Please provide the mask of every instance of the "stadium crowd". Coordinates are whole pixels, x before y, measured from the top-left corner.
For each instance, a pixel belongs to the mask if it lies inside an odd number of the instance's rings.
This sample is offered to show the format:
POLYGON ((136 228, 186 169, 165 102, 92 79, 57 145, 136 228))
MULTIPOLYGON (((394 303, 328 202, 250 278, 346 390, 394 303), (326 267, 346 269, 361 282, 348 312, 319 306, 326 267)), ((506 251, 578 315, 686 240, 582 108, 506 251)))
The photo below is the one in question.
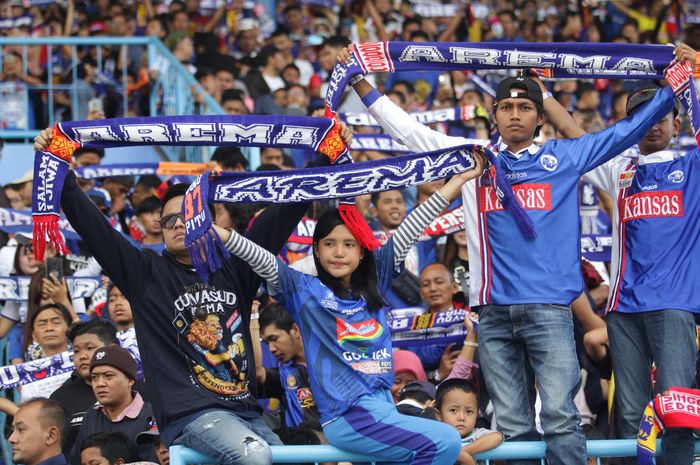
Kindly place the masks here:
MULTIPOLYGON (((536 153, 541 145, 575 152, 582 158, 565 194, 579 202, 557 207, 568 240, 583 238, 574 269, 560 269, 549 286, 562 292, 559 306, 539 295, 508 302, 477 299, 482 278, 468 236, 475 233, 465 213, 466 228, 439 227, 440 234, 411 239, 402 272, 381 281, 384 337, 395 336, 393 351, 362 340, 345 345, 334 327, 341 359, 360 373, 377 360, 390 359, 388 391, 401 414, 452 425, 459 435, 459 463, 474 464, 473 455, 509 440, 546 439, 551 464, 583 464, 582 439, 636 438, 642 413, 651 396, 674 386, 696 387, 698 296, 679 285, 664 292, 688 300, 684 305, 670 298, 663 306, 637 295, 620 301, 620 259, 609 245, 621 227, 618 184, 632 169, 626 163, 640 155, 688 151, 687 161, 697 162, 684 137, 692 134, 687 116, 659 89, 639 91, 639 80, 515 80, 511 71, 421 71, 370 75, 346 91, 340 112, 372 114, 378 125, 343 125, 343 140, 384 131, 417 153, 448 146, 458 138, 489 139, 498 125, 504 142, 509 140, 495 111, 530 112, 524 145, 505 143, 515 156, 536 153), (459 323, 445 326, 460 339, 446 344, 436 329, 429 344, 403 339, 396 321, 428 321, 422 315, 459 323), (469 118, 414 127, 406 114, 457 107, 481 108, 469 118), (514 96, 531 103, 512 109, 500 105, 514 96), (620 136, 615 154, 602 141, 620 136), (566 149, 564 139, 586 141, 566 149)), ((167 445, 185 444, 228 464, 269 462, 268 444, 341 444, 339 426, 326 417, 347 394, 337 385, 355 382, 318 361, 321 344, 293 300, 281 292, 304 285, 289 268, 326 279, 318 253, 317 224, 325 225, 337 205, 332 200, 300 205, 212 204, 217 229, 233 254, 239 233, 281 258, 271 279, 254 259, 232 258, 207 286, 189 268, 180 206, 185 190, 178 178, 152 175, 82 179, 70 174, 62 196, 62 210, 80 238, 67 237, 70 253, 62 259, 50 248, 43 263, 35 261, 31 232, 0 232, 0 277, 26 277, 26 295, 4 301, 0 313, 0 336, 6 340, 6 362, 16 365, 72 352, 75 368, 5 391, 0 409, 13 417, 10 439, 14 463, 94 465, 147 461, 168 465, 167 445), (89 297, 72 297, 69 277, 99 278, 89 297)), ((56 2, 10 0, 2 4, 0 32, 6 36, 158 36, 198 82, 191 96, 202 107, 205 91, 230 115, 321 115, 330 73, 338 60, 347 60, 349 44, 374 41, 451 42, 607 42, 641 44, 687 44, 677 52, 686 58, 700 48, 700 15, 696 2, 615 0, 603 2, 480 0, 467 3, 366 1, 276 1, 274 12, 255 2, 89 0, 56 2)), ((73 83, 72 56, 68 48, 4 46, 0 84, 0 118, 5 129, 41 129, 53 121, 149 115, 148 100, 164 64, 149 64, 143 47, 79 47, 80 109, 73 108, 68 91, 55 91, 52 119, 47 112, 47 67, 52 67, 54 84, 73 83), (88 100, 98 98, 103 107, 89 108, 88 100), (121 107, 124 88, 128 94, 128 108, 121 107)), ((415 229, 410 212, 447 219, 463 208, 453 179, 358 197, 355 204, 381 243, 395 248, 390 257, 377 258, 377 267, 394 258, 404 222, 415 229)), ((258 172, 326 165, 325 157, 303 149, 262 148, 258 172)), ((32 204, 32 174, 6 184, 0 194, 2 211, 28 211, 32 204)), ((250 163, 238 147, 216 148, 209 163, 226 171, 249 171, 250 163)), ((660 272, 649 277, 648 286, 666 282, 677 263, 634 250, 633 262, 660 272)), ((691 432, 671 429, 665 436, 676 452, 666 463, 692 464, 691 432)), ((516 287, 560 252, 554 242, 536 263, 505 278, 516 287)), ((101 164, 105 150, 80 148, 73 153, 73 169, 101 164)), ((354 290, 330 288, 337 294, 318 299, 325 307, 346 305, 354 290)), ((352 152, 355 162, 396 156, 393 151, 364 149, 352 152)), ((691 242, 686 267, 697 265, 696 230, 680 233, 691 242)), ((500 250, 525 248, 513 226, 500 250)), ((685 217, 699 214, 686 191, 685 217)), ((45 148, 52 135, 44 130, 36 142, 45 148)), ((350 319, 350 336, 364 330, 350 319)), ((369 398, 380 389, 364 379, 368 389, 369 398)), ((360 293, 374 312, 371 293, 360 293)))

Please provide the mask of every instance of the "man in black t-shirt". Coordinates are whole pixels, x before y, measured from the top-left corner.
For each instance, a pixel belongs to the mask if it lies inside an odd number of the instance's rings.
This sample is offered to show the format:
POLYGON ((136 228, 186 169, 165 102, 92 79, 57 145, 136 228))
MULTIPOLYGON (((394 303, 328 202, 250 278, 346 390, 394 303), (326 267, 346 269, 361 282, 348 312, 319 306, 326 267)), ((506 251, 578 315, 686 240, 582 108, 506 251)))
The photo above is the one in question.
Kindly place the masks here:
MULTIPOLYGON (((161 223, 166 249, 161 256, 138 250, 116 231, 77 186, 73 172, 66 176, 61 198, 61 206, 69 222, 79 234, 105 272, 131 303, 144 372, 151 394, 152 405, 164 444, 182 444, 212 457, 219 463, 226 465, 262 465, 271 463, 269 444, 282 444, 262 419, 261 410, 253 394, 258 390, 249 327, 251 302, 260 285, 260 279, 245 262, 235 257, 224 261, 221 269, 211 276, 208 284, 203 282, 192 266, 184 240, 185 228, 181 211, 187 184, 172 185, 162 199, 161 223)), ((257 216, 246 236, 273 253, 277 254, 307 210, 308 204, 273 204, 257 216)), ((35 149, 40 151, 49 146, 52 133, 48 128, 36 138, 35 149)), ((341 126, 341 137, 348 146, 352 138, 346 127, 341 126)), ((319 165, 328 164, 327 156, 319 156, 313 163, 319 165)))

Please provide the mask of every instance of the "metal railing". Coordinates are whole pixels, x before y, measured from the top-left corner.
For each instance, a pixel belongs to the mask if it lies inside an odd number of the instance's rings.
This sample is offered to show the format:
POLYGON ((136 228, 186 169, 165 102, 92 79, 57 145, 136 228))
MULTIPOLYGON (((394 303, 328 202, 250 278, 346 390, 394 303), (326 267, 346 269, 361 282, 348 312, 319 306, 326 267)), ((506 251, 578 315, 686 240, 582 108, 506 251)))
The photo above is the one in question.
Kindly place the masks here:
MULTIPOLYGON (((89 100, 96 96, 96 88, 109 89, 120 107, 114 116, 121 117, 128 115, 138 93, 131 92, 128 83, 130 68, 126 64, 130 56, 147 57, 147 76, 142 75, 140 62, 131 69, 147 79, 149 90, 147 107, 148 113, 137 116, 204 114, 225 114, 216 100, 206 93, 190 73, 156 37, 2 37, 0 41, 0 71, 2 71, 4 55, 17 47, 22 58, 22 73, 27 75, 29 54, 43 48, 42 53, 47 57, 46 82, 34 85, 25 84, 20 87, 46 104, 41 108, 47 113, 36 119, 36 123, 23 128, 0 128, 0 138, 30 141, 43 126, 38 127, 38 123, 44 123, 50 126, 57 122, 56 111, 59 107, 55 98, 58 92, 67 94, 71 107, 62 106, 66 121, 86 119, 89 100), (79 70, 79 59, 89 54, 96 64, 94 73, 89 83, 79 70), (69 61, 69 72, 56 74, 53 63, 54 56, 69 61), (114 67, 113 74, 106 70, 107 56, 123 65, 114 67), (203 95, 203 104, 196 104, 193 95, 193 90, 203 95), (107 50, 108 47, 118 48, 117 52, 107 50), (131 47, 137 47, 135 56, 131 47)), ((199 162, 208 159, 205 147, 160 147, 170 160, 199 162)), ((27 98, 27 102, 30 106, 33 102, 27 98)))
MULTIPOLYGON (((273 463, 312 463, 345 461, 356 462, 378 462, 378 458, 343 451, 332 446, 271 446, 273 463)), ((545 442, 512 442, 503 444, 495 449, 475 456, 476 459, 490 465, 492 460, 541 459, 541 465, 545 465, 545 442)), ((603 458, 620 457, 636 457, 636 440, 593 440, 587 442, 587 457, 596 459, 596 463, 600 465, 603 458)), ((217 461, 205 455, 183 446, 171 446, 170 451, 170 465, 207 464, 217 463, 217 461)), ((700 441, 695 442, 695 454, 700 453, 700 441)), ((661 440, 657 446, 658 455, 662 455, 661 440)))

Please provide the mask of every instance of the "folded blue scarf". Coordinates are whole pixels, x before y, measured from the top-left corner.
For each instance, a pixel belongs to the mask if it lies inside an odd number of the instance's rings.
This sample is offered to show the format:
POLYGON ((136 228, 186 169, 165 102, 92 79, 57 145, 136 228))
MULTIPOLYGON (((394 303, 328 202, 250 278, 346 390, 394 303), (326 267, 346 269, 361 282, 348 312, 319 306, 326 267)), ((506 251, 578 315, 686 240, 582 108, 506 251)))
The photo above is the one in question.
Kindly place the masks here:
POLYGON ((443 179, 474 168, 474 154, 490 152, 479 145, 465 145, 421 154, 414 154, 356 164, 347 163, 324 168, 249 173, 233 172, 213 172, 200 175, 190 187, 183 206, 186 230, 186 242, 193 265, 203 279, 208 280, 208 274, 216 271, 221 265, 219 256, 228 257, 228 253, 217 234, 212 229, 204 207, 209 203, 226 202, 301 202, 325 199, 350 197, 430 182, 434 180, 443 179))

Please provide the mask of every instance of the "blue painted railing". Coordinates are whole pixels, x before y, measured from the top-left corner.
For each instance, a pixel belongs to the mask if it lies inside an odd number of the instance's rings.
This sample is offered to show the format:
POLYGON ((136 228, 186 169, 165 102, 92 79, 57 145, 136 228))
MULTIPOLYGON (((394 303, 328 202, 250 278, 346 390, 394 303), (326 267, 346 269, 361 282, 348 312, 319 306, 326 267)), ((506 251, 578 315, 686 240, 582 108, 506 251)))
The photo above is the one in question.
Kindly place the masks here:
MULTIPOLYGON (((7 46, 20 47, 23 63, 23 73, 27 73, 27 52, 29 48, 40 47, 47 47, 47 57, 53 57, 59 47, 69 51, 71 66, 69 83, 54 84, 54 71, 51 61, 47 67, 47 82, 37 85, 27 85, 28 90, 44 92, 47 98, 46 107, 48 112, 49 126, 55 124, 55 92, 66 92, 71 100, 68 120, 82 120, 87 116, 87 102, 93 95, 93 87, 78 76, 78 49, 82 47, 94 47, 98 74, 103 73, 105 62, 102 50, 105 46, 120 47, 119 52, 120 57, 124 63, 129 55, 129 47, 138 47, 144 50, 147 57, 149 71, 155 68, 159 71, 152 74, 151 87, 149 97, 149 114, 139 116, 204 114, 224 114, 223 110, 216 100, 206 93, 190 73, 156 37, 47 37, 43 38, 27 37, 0 37, 0 71, 2 71, 3 53, 7 46), (193 90, 203 95, 203 105, 196 105, 193 96, 193 90)), ((168 158, 174 161, 199 161, 208 160, 209 149, 200 147, 161 147, 168 158)), ((114 76, 115 82, 109 84, 121 98, 122 109, 128 109, 131 102, 127 90, 127 67, 123 66, 119 76, 114 76)), ((29 127, 24 129, 0 129, 0 139, 22 139, 28 142, 34 138, 41 127, 29 127)))
MULTIPOLYGON (((374 462, 378 459, 369 456, 345 452, 332 446, 271 446, 273 463, 312 463, 345 461, 354 462, 374 462)), ((497 448, 476 456, 477 460, 484 461, 488 465, 494 460, 539 459, 543 465, 545 461, 545 442, 512 442, 505 443, 497 448)), ((596 463, 600 465, 600 458, 617 457, 636 457, 636 440, 593 440, 587 442, 587 457, 596 458, 596 463)), ((217 462, 213 459, 183 446, 171 446, 170 451, 170 465, 209 464, 217 462)), ((700 453, 700 440, 695 443, 695 454, 700 453)), ((657 451, 661 451, 661 442, 659 441, 657 451)))

